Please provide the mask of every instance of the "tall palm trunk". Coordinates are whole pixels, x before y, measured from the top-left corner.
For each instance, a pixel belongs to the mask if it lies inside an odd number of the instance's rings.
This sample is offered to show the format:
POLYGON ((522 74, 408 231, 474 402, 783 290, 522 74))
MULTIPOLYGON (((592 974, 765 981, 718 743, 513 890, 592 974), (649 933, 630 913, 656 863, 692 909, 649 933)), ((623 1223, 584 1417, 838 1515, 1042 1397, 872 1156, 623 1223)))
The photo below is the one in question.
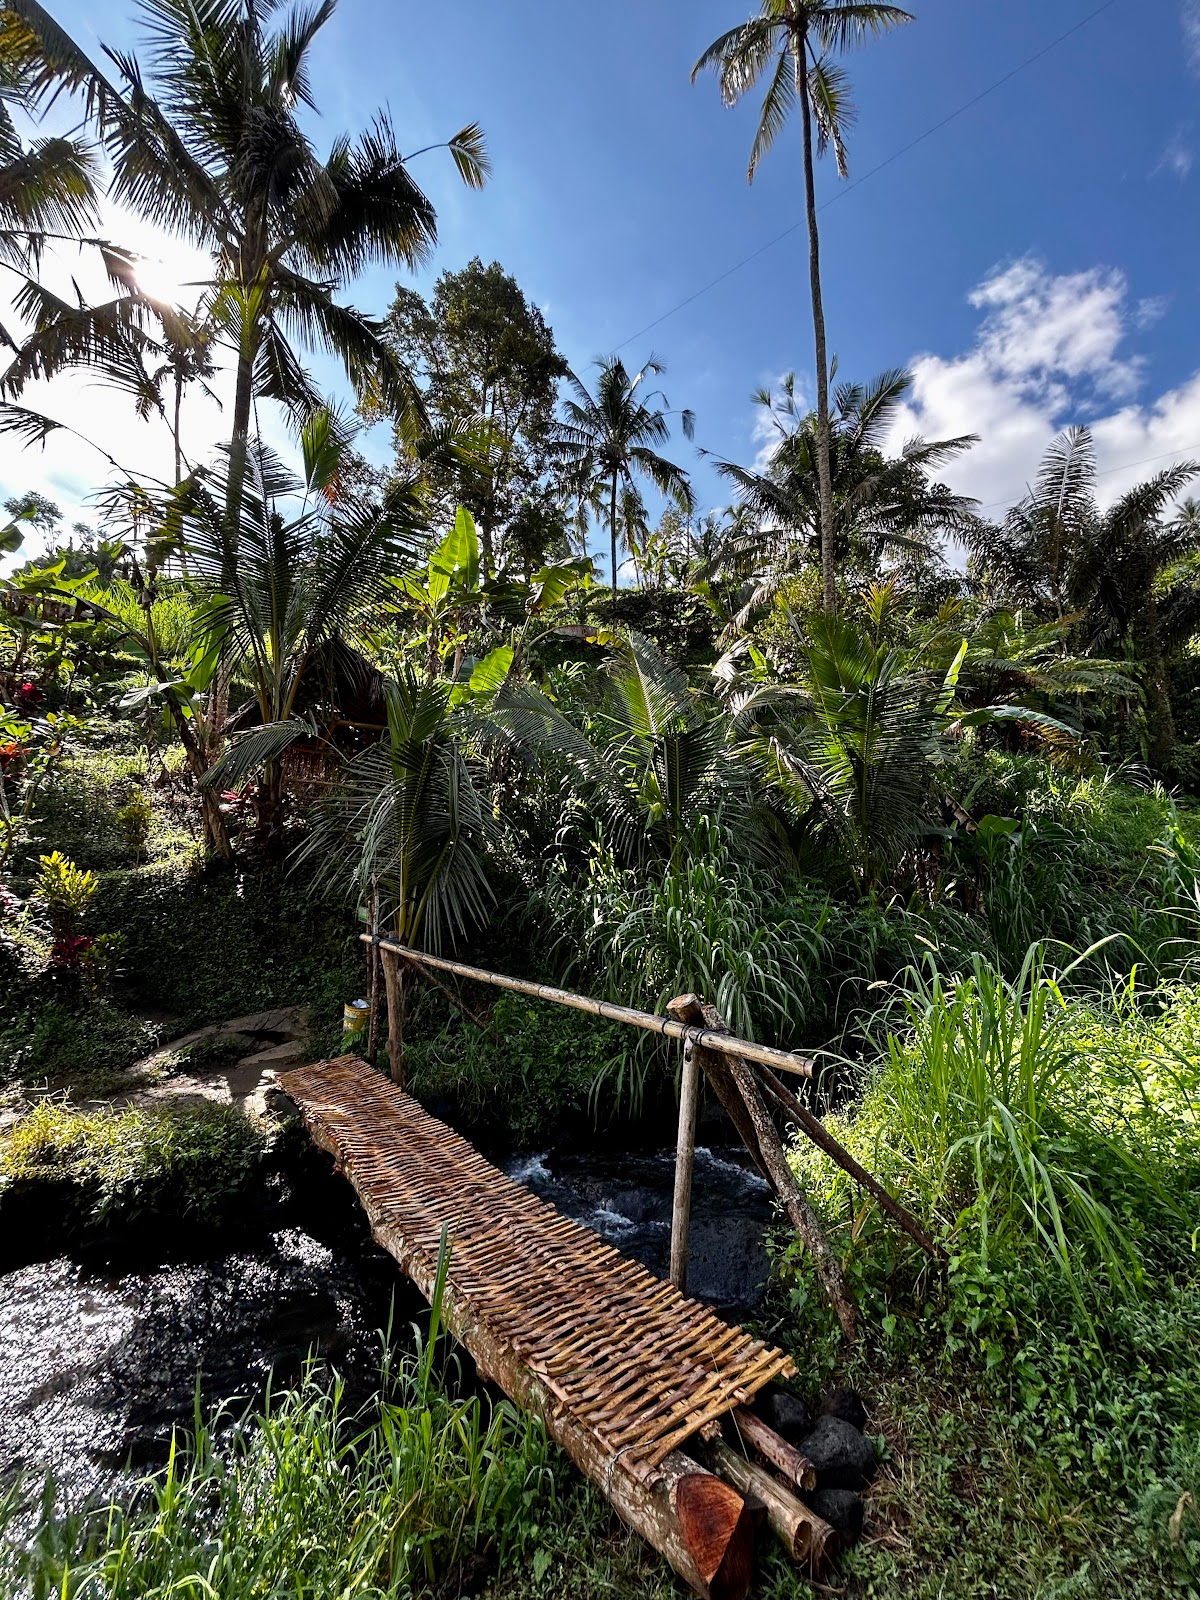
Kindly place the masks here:
POLYGON ((612 599, 611 608, 612 615, 615 620, 617 601, 617 578, 618 574, 617 551, 618 544, 617 517, 618 473, 614 470, 610 494, 610 527, 612 599))
POLYGON ((812 117, 807 68, 807 28, 794 33, 792 47, 796 88, 801 107, 805 192, 809 242, 809 265, 816 366, 817 457, 819 498, 820 544, 824 610, 831 615, 836 611, 831 474, 831 433, 826 336, 821 283, 819 237, 816 207, 812 139, 812 117))
MULTIPOLYGON (((230 464, 226 508, 227 548, 235 560, 247 462, 250 423, 253 401, 253 354, 247 334, 244 329, 239 352, 230 453, 230 464)), ((205 742, 210 757, 214 759, 222 747, 227 719, 231 670, 227 661, 221 660, 214 677, 205 742)), ((223 581, 227 586, 231 574, 225 574, 223 581)))

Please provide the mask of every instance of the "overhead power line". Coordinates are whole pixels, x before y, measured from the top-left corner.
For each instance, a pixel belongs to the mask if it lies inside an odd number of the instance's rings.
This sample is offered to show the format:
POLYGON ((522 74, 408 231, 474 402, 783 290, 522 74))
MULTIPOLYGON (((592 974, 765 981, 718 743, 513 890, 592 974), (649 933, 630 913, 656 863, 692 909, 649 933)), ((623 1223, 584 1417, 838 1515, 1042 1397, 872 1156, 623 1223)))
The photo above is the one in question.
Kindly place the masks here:
MULTIPOLYGON (((1055 50, 1121 1, 1106 0, 1073 25, 977 94, 855 179, 841 186, 816 209, 823 211, 874 177, 950 125, 1055 50)), ((618 351, 643 336, 718 286, 806 225, 806 219, 802 217, 615 346, 618 351)))

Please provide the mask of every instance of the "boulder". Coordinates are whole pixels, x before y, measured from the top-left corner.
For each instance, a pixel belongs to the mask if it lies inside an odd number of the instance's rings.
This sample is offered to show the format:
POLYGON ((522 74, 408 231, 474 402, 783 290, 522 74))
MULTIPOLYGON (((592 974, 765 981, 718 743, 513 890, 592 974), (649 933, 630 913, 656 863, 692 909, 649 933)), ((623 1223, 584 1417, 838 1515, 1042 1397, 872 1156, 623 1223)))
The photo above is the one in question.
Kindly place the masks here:
POLYGON ((878 1466, 873 1447, 860 1431, 838 1416, 822 1415, 798 1446, 812 1463, 817 1473, 819 1489, 840 1489, 861 1490, 870 1482, 878 1466))
POLYGON ((830 1394, 821 1408, 822 1414, 840 1418, 861 1432, 866 1430, 868 1418, 864 1403, 857 1391, 849 1388, 837 1388, 830 1394))
POLYGON ((861 1497, 850 1489, 820 1488, 809 1498, 812 1509, 838 1532, 847 1545, 854 1544, 861 1535, 864 1518, 864 1507, 861 1497))
POLYGON ((782 1390, 771 1390, 761 1397, 757 1408, 764 1421, 789 1443, 795 1444, 813 1428, 813 1412, 802 1398, 782 1390))

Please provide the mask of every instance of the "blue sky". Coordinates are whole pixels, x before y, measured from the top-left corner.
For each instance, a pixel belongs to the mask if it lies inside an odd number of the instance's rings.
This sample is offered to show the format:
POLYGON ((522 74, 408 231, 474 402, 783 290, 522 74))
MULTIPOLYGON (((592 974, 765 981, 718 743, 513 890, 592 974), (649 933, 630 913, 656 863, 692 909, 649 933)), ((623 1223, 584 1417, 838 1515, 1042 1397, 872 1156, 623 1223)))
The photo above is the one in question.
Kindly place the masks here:
MULTIPOLYGON (((982 432, 984 442, 954 470, 953 483, 992 508, 1017 497, 1054 430, 1070 420, 1095 423, 1104 483, 1113 493, 1173 455, 1200 454, 1200 324, 1198 317, 1200 94, 1200 0, 1114 0, 1096 16, 1099 0, 913 0, 917 21, 850 58, 860 117, 850 136, 851 186, 826 166, 819 177, 828 327, 843 377, 865 378, 890 365, 912 365, 919 381, 901 432, 982 432), (863 176, 1090 15, 1069 38, 873 177, 863 176)), ((615 347, 636 364, 652 350, 666 361, 670 403, 696 410, 697 444, 748 461, 760 447, 750 392, 794 367, 811 393, 811 337, 802 228, 645 333, 642 329, 802 217, 798 130, 786 132, 749 187, 744 174, 757 103, 723 109, 712 77, 689 85, 689 69, 704 45, 743 14, 738 0, 611 0, 592 6, 462 0, 454 7, 401 0, 342 0, 316 55, 320 145, 387 104, 405 145, 416 148, 477 119, 487 134, 495 172, 483 195, 463 190, 444 154, 422 157, 418 174, 439 207, 440 247, 418 286, 475 255, 499 260, 546 311, 562 347, 577 369, 615 347)), ((0 491, 41 484, 66 505, 86 489, 80 453, 17 457, 8 441, 0 445, 0 491)), ((132 11, 111 3, 101 24, 90 0, 50 0, 57 16, 83 42, 133 43, 132 11)), ((375 270, 352 290, 358 305, 382 313, 395 273, 375 270)), ((724 498, 711 470, 678 441, 705 504, 724 498)), ((59 391, 38 397, 48 408, 98 403, 59 391)))

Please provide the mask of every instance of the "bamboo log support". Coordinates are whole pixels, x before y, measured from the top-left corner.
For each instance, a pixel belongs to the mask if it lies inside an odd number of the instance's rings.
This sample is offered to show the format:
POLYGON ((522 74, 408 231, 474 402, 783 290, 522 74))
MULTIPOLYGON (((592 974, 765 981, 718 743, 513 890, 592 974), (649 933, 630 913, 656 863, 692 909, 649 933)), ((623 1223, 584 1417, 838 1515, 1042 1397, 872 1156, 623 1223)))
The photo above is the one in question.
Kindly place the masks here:
MULTIPOLYGON (((442 957, 432 956, 393 941, 376 938, 380 950, 390 950, 399 956, 460 977, 547 1001, 683 1041, 691 1038, 694 1044, 711 1049, 722 1055, 740 1056, 791 1075, 809 1078, 813 1075, 813 1062, 805 1057, 732 1037, 728 1033, 687 1024, 676 1019, 584 996, 549 985, 513 978, 442 957)), ((362 942, 372 942, 371 934, 361 934, 362 942)))
POLYGON ((862 1188, 873 1196, 884 1210, 931 1258, 944 1260, 948 1258, 945 1249, 926 1232, 908 1209, 895 1199, 879 1181, 872 1176, 828 1130, 818 1117, 801 1104, 769 1070, 764 1070, 762 1076, 765 1087, 785 1115, 862 1188))
POLYGON ((682 1293, 686 1293, 689 1231, 694 1161, 695 1135, 700 1069, 699 1051, 689 1039, 684 1045, 683 1056, 670 1248, 670 1281, 682 1293))
POLYGON ((817 1484, 817 1474, 812 1462, 754 1413, 741 1406, 732 1413, 732 1421, 744 1446, 762 1462, 780 1474, 798 1491, 804 1493, 813 1491, 817 1484))
POLYGON ((379 928, 378 919, 378 883, 373 878, 368 903, 368 927, 371 937, 369 949, 370 967, 369 994, 369 1013, 367 1058, 372 1066, 376 1066, 378 1054, 380 979, 381 957, 377 941, 379 928))
POLYGON ((835 1530, 763 1468, 747 1460, 722 1439, 706 1447, 708 1459, 720 1475, 746 1496, 753 1496, 765 1504, 769 1526, 791 1557, 804 1564, 814 1573, 819 1572, 839 1550, 842 1541, 835 1530))
MULTIPOLYGON (((756 1162, 773 1187, 788 1216, 806 1246, 847 1340, 856 1338, 856 1314, 840 1263, 788 1162, 785 1150, 749 1062, 734 1054, 724 1065, 724 1071, 713 1074, 709 1059, 701 1058, 715 1089, 756 1162)), ((667 1010, 675 1018, 692 1022, 702 1018, 708 1033, 717 1033, 726 1026, 715 1008, 691 993, 670 1001, 667 1010)))

